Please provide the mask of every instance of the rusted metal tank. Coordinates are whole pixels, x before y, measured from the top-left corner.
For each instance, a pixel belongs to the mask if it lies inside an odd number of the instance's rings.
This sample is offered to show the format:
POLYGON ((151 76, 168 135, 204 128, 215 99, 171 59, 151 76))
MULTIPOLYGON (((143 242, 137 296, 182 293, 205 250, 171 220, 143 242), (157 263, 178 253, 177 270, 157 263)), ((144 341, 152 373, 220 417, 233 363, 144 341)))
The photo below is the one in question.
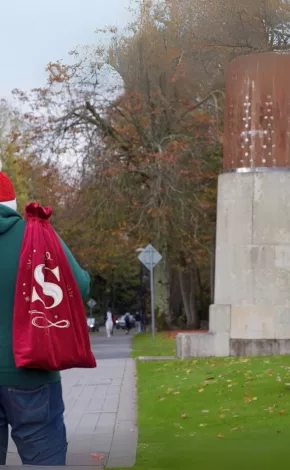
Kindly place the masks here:
POLYGON ((263 53, 243 56, 236 59, 231 63, 227 71, 226 84, 225 123, 224 146, 224 171, 266 171, 272 169, 290 168, 290 54, 270 53, 263 53))

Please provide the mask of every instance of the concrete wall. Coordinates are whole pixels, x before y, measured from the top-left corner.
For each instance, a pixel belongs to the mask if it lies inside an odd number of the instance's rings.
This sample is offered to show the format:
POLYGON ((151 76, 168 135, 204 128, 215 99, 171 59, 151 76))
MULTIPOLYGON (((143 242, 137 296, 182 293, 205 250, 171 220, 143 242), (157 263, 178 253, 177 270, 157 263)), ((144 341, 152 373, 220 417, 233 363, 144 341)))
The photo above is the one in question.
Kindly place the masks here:
POLYGON ((207 333, 181 333, 177 335, 176 343, 177 347, 177 357, 184 359, 194 357, 210 357, 215 355, 214 346, 214 335, 207 333))
POLYGON ((215 308, 219 305, 227 305, 231 307, 230 338, 251 340, 260 339, 290 339, 290 172, 284 171, 272 171, 265 173, 254 173, 240 174, 230 173, 219 176, 216 266, 215 295, 215 308))

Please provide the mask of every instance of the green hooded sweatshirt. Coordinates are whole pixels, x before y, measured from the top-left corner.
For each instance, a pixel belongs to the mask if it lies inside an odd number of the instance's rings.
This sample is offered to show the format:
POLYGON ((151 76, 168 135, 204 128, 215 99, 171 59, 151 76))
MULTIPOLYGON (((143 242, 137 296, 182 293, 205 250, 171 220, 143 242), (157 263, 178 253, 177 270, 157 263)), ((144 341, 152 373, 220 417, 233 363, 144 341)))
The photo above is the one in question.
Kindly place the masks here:
MULTIPOLYGON (((0 386, 15 387, 36 387, 60 380, 60 376, 58 372, 51 372, 28 369, 17 369, 15 366, 12 347, 12 323, 15 289, 22 242, 26 223, 17 212, 0 203, 0 386)), ((89 294, 90 286, 90 279, 88 273, 81 269, 79 265, 64 242, 62 242, 65 252, 82 295, 84 297, 89 294)))

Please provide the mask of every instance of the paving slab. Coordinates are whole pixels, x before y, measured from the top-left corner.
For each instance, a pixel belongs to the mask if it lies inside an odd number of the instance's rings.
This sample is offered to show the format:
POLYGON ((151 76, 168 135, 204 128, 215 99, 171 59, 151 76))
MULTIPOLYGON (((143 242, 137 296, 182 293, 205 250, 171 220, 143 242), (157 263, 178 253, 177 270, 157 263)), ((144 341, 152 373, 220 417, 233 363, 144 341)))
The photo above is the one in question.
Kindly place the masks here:
MULTIPOLYGON (((62 372, 63 393, 66 407, 65 414, 65 420, 67 428, 68 446, 67 466, 72 469, 77 467, 94 468, 104 468, 92 454, 104 454, 103 464, 109 468, 114 467, 131 467, 135 464, 138 435, 136 423, 136 412, 135 361, 131 359, 105 359, 98 361, 98 369, 77 369, 62 372)), ((14 444, 10 439, 7 465, 17 469, 21 463, 14 444)))

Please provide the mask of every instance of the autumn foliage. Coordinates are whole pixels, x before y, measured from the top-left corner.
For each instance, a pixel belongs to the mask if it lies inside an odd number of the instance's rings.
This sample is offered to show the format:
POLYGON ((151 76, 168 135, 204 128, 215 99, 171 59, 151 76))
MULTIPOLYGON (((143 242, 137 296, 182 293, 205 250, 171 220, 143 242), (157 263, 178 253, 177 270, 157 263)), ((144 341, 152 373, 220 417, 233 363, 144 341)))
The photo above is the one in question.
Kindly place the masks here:
POLYGON ((69 66, 60 62, 50 63, 47 68, 48 84, 27 94, 19 90, 14 93, 28 110, 7 140, 5 164, 9 172, 15 177, 22 200, 33 197, 55 206, 55 225, 93 277, 93 291, 103 309, 109 299, 117 309, 146 309, 147 278, 145 272, 141 273, 135 250, 151 242, 162 252, 163 260, 156 271, 156 297, 159 326, 177 326, 200 327, 200 321, 206 319, 213 294, 217 177, 221 169, 224 85, 224 65, 236 55, 267 50, 287 50, 289 46, 289 2, 262 0, 257 1, 177 0, 161 1, 143 0, 137 3, 134 19, 127 32, 121 34, 116 27, 105 28, 106 34, 111 34, 112 41, 108 48, 102 44, 73 51, 74 64, 69 66), (105 65, 111 74, 118 74, 122 81, 118 89, 102 90, 100 78, 105 65))

